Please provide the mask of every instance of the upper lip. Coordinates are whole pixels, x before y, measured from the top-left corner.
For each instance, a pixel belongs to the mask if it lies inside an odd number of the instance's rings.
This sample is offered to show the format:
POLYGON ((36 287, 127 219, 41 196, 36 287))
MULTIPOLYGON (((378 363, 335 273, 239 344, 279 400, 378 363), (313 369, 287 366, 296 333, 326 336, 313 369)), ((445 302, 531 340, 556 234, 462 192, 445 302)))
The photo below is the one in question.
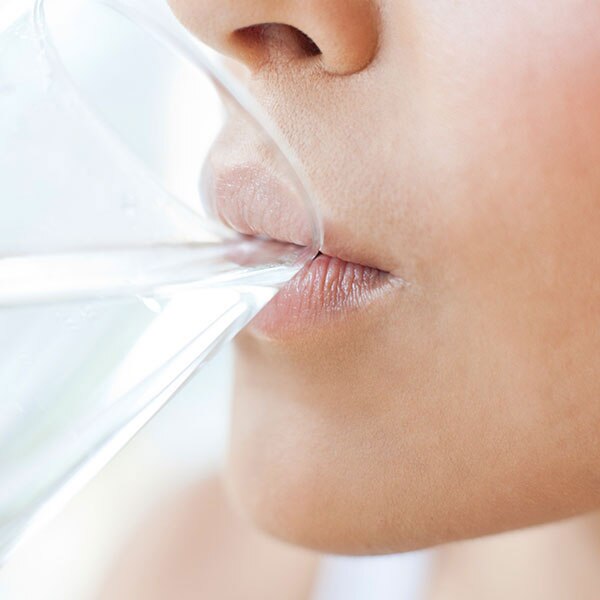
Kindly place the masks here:
POLYGON ((302 185, 285 161, 280 162, 269 148, 253 140, 249 143, 246 131, 241 131, 237 122, 228 127, 214 146, 203 174, 204 201, 212 214, 235 230, 248 235, 264 236, 276 240, 308 247, 312 250, 343 261, 381 270, 378 266, 363 257, 354 249, 357 245, 348 243, 347 232, 337 232, 335 223, 322 222, 319 213, 308 200, 302 185))
POLYGON ((314 248, 316 252, 321 249, 321 227, 319 218, 315 210, 308 202, 302 190, 271 173, 267 167, 253 163, 242 163, 213 173, 207 176, 210 188, 208 194, 210 211, 221 220, 234 229, 244 234, 265 236, 276 240, 314 248))

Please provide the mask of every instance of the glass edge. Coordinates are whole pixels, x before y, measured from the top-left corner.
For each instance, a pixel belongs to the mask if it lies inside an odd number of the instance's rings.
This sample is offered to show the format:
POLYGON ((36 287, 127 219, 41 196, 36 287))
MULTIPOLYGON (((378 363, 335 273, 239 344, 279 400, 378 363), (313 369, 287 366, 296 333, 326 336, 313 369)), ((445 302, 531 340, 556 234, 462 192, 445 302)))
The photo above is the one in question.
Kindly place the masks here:
MULTIPOLYGON (((300 162, 289 145, 258 103, 243 86, 225 72, 221 72, 213 66, 203 45, 182 25, 167 8, 168 21, 162 23, 151 13, 121 0, 87 0, 105 6, 119 13, 135 25, 142 28, 164 47, 190 63, 197 69, 201 70, 222 87, 229 95, 272 140, 279 149, 281 154, 290 167, 290 172, 298 189, 302 191, 302 200, 311 220, 312 234, 312 244, 309 248, 313 258, 322 249, 324 235, 322 219, 314 199, 315 195, 300 162)), ((51 42, 52 37, 45 26, 46 22, 44 8, 48 0, 35 0, 33 11, 34 19, 42 40, 51 42)), ((53 48, 54 60, 62 66, 63 78, 67 80, 71 89, 76 89, 75 85, 70 79, 58 55, 53 48)), ((80 98, 88 112, 93 114, 97 121, 105 122, 85 100, 80 98)))

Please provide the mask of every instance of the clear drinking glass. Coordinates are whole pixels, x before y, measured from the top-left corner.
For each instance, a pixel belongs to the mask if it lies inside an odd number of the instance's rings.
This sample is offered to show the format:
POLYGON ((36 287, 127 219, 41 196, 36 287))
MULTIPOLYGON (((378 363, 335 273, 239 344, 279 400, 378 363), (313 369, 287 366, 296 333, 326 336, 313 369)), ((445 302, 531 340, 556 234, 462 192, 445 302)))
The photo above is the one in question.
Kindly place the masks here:
MULTIPOLYGON (((0 12, 0 96, 0 514, 0 562, 38 519, 49 515, 91 478, 165 403, 215 349, 238 333, 317 252, 323 234, 303 179, 282 142, 244 90, 226 77, 208 50, 188 34, 166 10, 159 17, 119 0, 37 0, 29 11, 0 12), (243 145, 248 136, 259 141, 273 175, 286 190, 286 213, 308 237, 301 246, 240 235, 214 219, 212 147, 223 137, 243 145), (161 110, 147 109, 159 97, 161 110)), ((251 193, 240 184, 235 194, 251 193)))

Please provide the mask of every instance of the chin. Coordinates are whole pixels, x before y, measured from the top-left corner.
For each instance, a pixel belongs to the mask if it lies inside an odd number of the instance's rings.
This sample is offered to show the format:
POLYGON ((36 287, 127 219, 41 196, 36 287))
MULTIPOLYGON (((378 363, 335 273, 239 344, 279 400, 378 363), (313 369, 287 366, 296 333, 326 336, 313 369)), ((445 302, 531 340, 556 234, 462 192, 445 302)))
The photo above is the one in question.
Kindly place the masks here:
MULTIPOLYGON (((396 464, 390 471, 367 457, 356 473, 352 467, 353 459, 338 461, 345 451, 328 443, 320 444, 299 426, 290 431, 262 429, 243 435, 238 431, 232 445, 226 478, 230 498, 240 514, 260 531, 281 541, 321 553, 351 556, 371 556, 415 551, 457 541, 487 536, 564 519, 597 509, 598 502, 562 500, 550 496, 540 497, 522 482, 499 489, 495 486, 482 488, 467 481, 463 489, 455 476, 449 479, 416 467, 419 459, 408 457, 405 464, 396 464), (386 474, 391 471, 401 485, 393 486, 393 492, 386 488, 386 474), (503 494, 512 494, 513 498, 503 498, 503 494)), ((331 437, 344 437, 338 432, 331 437)), ((448 460, 448 471, 453 469, 448 460)))
POLYGON ((510 336, 511 328, 482 337, 482 320, 473 309, 466 320, 459 317, 465 311, 444 311, 444 320, 408 294, 401 303, 394 294, 383 299, 323 326, 273 340, 247 330, 236 339, 236 366, 228 476, 231 494, 242 512, 261 529, 277 538, 322 552, 365 555, 408 551, 553 521, 595 509, 600 505, 598 470, 598 416, 589 417, 598 391, 569 380, 569 394, 558 394, 562 379, 552 379, 546 361, 521 361, 523 342, 510 336), (576 407, 571 403, 571 388, 581 391, 576 407), (549 402, 548 385, 555 391, 549 402))
MULTIPOLYGON (((383 554, 417 549, 444 541, 427 512, 439 498, 437 494, 429 494, 430 478, 422 476, 423 459, 414 456, 401 441, 390 448, 390 441, 400 438, 397 425, 382 417, 381 410, 386 411, 386 399, 373 395, 373 385, 380 375, 375 370, 370 377, 357 368, 361 359, 350 350, 341 354, 338 348, 349 348, 337 337, 338 354, 329 352, 326 335, 321 331, 318 346, 313 346, 307 361, 305 348, 267 342, 245 333, 236 342, 236 376, 232 412, 232 428, 227 477, 230 494, 239 511, 260 530, 289 543, 322 552, 349 555, 383 554), (347 375, 338 378, 337 370, 347 375), (358 379, 353 380, 349 373, 354 373, 358 379)), ((356 332, 349 332, 348 336, 357 340, 356 332)), ((443 536, 448 535, 448 527, 443 526, 443 536)))
MULTIPOLYGON (((290 544, 323 553, 342 555, 378 555, 412 551, 471 536, 480 532, 468 531, 444 521, 448 506, 432 507, 431 496, 439 501, 439 490, 427 496, 423 488, 431 484, 427 476, 425 485, 416 490, 412 483, 414 476, 409 476, 403 493, 388 494, 385 488, 385 469, 379 472, 380 465, 365 463, 357 474, 350 465, 354 459, 337 463, 343 450, 311 440, 308 433, 302 434, 300 425, 293 431, 265 431, 241 435, 237 431, 230 453, 226 479, 230 498, 240 514, 255 527, 270 536, 290 544)), ((401 480, 403 466, 398 464, 394 471, 401 480)))
MULTIPOLYGON (((373 530, 371 509, 352 492, 353 482, 342 474, 328 472, 325 456, 320 456, 310 444, 299 445, 271 434, 268 441, 258 439, 234 442, 230 456, 227 474, 228 489, 234 504, 240 513, 258 529, 275 538, 293 545, 325 553, 348 555, 365 555, 399 551, 397 545, 387 547, 381 543, 380 535, 373 530)), ((403 550, 412 549, 413 543, 403 544, 403 550)))

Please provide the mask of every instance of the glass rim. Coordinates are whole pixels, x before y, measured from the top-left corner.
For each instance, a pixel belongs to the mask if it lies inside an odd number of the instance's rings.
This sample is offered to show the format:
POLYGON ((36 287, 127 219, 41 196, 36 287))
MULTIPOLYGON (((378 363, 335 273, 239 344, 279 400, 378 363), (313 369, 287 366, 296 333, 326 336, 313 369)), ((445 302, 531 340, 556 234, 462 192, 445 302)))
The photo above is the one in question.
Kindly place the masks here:
MULTIPOLYGON (((185 61, 202 74, 210 79, 218 91, 220 87, 268 137, 276 147, 290 169, 288 174, 295 178, 293 182, 300 194, 303 205, 311 224, 311 245, 306 247, 306 251, 301 253, 300 259, 305 261, 307 255, 316 256, 323 246, 324 232, 321 215, 314 200, 315 196, 300 162, 277 128, 248 90, 244 87, 224 70, 212 64, 207 49, 168 11, 171 18, 163 22, 158 20, 150 11, 144 10, 124 0, 86 0, 86 1, 112 10, 129 21, 134 26, 153 38, 154 42, 181 61, 185 61)), ((49 53, 52 61, 51 67, 59 70, 63 82, 67 84, 70 91, 75 93, 80 103, 104 129, 109 129, 118 138, 119 136, 84 96, 70 76, 53 41, 53 37, 49 27, 45 9, 49 2, 61 2, 65 0, 35 0, 33 11, 34 26, 38 33, 38 39, 44 50, 49 53)))

